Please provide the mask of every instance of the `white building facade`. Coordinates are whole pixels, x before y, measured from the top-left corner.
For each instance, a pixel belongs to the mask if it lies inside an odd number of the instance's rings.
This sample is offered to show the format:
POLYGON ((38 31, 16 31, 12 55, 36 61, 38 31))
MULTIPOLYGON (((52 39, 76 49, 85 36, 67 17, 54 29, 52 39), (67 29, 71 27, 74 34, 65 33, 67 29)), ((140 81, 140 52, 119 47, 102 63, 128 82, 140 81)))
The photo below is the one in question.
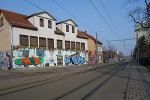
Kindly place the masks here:
MULTIPOLYGON (((19 18, 17 19, 9 18, 6 14, 6 21, 7 19, 10 25, 10 39, 12 47, 10 51, 12 52, 12 62, 13 68, 38 67, 59 66, 69 65, 88 64, 88 38, 79 34, 78 33, 78 26, 75 22, 70 19, 56 24, 56 19, 46 12, 42 12, 34 14, 30 16, 21 15, 19 14, 3 10, 1 10, 1 13, 3 13, 4 17, 6 12, 7 13, 15 14, 13 15, 19 18)), ((9 63, 8 68, 10 64, 9 63)))

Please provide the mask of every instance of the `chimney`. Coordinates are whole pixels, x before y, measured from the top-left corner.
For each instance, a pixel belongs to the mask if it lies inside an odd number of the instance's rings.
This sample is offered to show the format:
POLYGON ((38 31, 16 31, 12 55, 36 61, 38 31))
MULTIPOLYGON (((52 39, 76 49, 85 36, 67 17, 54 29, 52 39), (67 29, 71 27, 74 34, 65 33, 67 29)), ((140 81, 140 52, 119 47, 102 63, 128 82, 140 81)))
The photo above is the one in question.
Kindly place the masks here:
POLYGON ((87 33, 86 29, 85 32, 86 33, 87 33))

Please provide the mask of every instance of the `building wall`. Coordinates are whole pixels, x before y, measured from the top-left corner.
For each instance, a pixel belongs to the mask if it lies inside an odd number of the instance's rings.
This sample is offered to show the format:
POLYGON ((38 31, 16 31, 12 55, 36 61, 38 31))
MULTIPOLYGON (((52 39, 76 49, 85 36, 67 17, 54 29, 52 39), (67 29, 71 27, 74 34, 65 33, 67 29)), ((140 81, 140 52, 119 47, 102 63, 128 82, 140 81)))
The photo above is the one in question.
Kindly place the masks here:
POLYGON ((14 56, 13 61, 13 66, 14 70, 16 68, 23 68, 40 67, 57 66, 74 65, 84 64, 88 64, 88 52, 86 51, 75 51, 67 50, 69 51, 61 50, 46 50, 38 49, 34 48, 36 49, 24 48, 14 48, 13 52, 14 56))
POLYGON ((88 43, 88 47, 90 51, 94 51, 95 53, 95 42, 90 38, 89 37, 88 43))
POLYGON ((0 18, 3 17, 3 22, 4 22, 3 26, 0 27, 0 69, 8 69, 9 65, 10 58, 11 52, 11 46, 10 42, 11 44, 10 40, 11 42, 10 36, 11 32, 10 34, 10 25, 7 20, 6 20, 4 15, 1 13, 0 16, 0 18))
MULTIPOLYGON (((80 49, 81 47, 81 43, 85 43, 85 50, 88 50, 88 39, 77 38, 76 36, 77 34, 77 28, 73 22, 72 21, 68 21, 64 23, 57 24, 58 29, 62 30, 61 31, 65 33, 65 37, 63 38, 64 40, 64 46, 63 44, 64 48, 62 49, 65 49, 65 40, 67 41, 71 41, 70 42, 72 41, 75 42, 80 42, 80 49), (66 25, 70 25, 69 26, 69 32, 66 32, 66 25), (75 33, 72 33, 72 27, 73 25, 75 29, 75 33), (66 24, 66 23, 67 23, 68 24, 66 24)), ((71 43, 70 44, 71 46, 71 43)))
MULTIPOLYGON (((10 51, 11 48, 10 43, 10 25, 1 12, 0 17, 0 18, 3 17, 4 23, 4 25, 0 27, 0 52, 3 52, 4 50, 4 52, 8 50, 10 51)), ((10 52, 9 53, 10 55, 10 52)))

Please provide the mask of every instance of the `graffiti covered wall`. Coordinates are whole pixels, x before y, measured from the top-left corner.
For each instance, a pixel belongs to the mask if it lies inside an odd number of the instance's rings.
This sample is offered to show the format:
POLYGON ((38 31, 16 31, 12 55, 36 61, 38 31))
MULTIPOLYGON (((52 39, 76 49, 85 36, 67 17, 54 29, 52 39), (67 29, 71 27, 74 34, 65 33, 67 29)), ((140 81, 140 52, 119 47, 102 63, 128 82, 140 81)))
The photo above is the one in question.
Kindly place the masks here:
POLYGON ((39 49, 33 48, 35 49, 23 48, 18 48, 20 49, 13 50, 13 68, 21 68, 38 67, 43 67, 56 66, 73 65, 84 64, 88 64, 88 52, 84 51, 78 51, 80 52, 74 51, 67 50, 69 51, 61 50, 47 50, 39 49))
POLYGON ((89 65, 94 64, 96 64, 96 59, 95 52, 93 52, 89 50, 88 59, 89 57, 89 65))
POLYGON ((9 69, 7 68, 11 65, 9 65, 10 63, 10 56, 8 55, 9 53, 9 51, 4 51, 6 52, 0 52, 0 69, 9 69))

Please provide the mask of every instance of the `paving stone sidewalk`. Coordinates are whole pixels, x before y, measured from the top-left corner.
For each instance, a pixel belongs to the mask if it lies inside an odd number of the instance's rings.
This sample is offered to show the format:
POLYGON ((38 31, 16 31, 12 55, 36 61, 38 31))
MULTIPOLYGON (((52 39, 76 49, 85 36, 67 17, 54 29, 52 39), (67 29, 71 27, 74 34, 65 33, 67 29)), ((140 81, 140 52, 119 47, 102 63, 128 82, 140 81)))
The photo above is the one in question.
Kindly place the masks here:
POLYGON ((150 73, 146 67, 138 65, 137 63, 133 63, 133 62, 129 64, 126 69, 127 70, 130 72, 129 80, 128 85, 127 92, 125 100, 150 100, 150 73))

